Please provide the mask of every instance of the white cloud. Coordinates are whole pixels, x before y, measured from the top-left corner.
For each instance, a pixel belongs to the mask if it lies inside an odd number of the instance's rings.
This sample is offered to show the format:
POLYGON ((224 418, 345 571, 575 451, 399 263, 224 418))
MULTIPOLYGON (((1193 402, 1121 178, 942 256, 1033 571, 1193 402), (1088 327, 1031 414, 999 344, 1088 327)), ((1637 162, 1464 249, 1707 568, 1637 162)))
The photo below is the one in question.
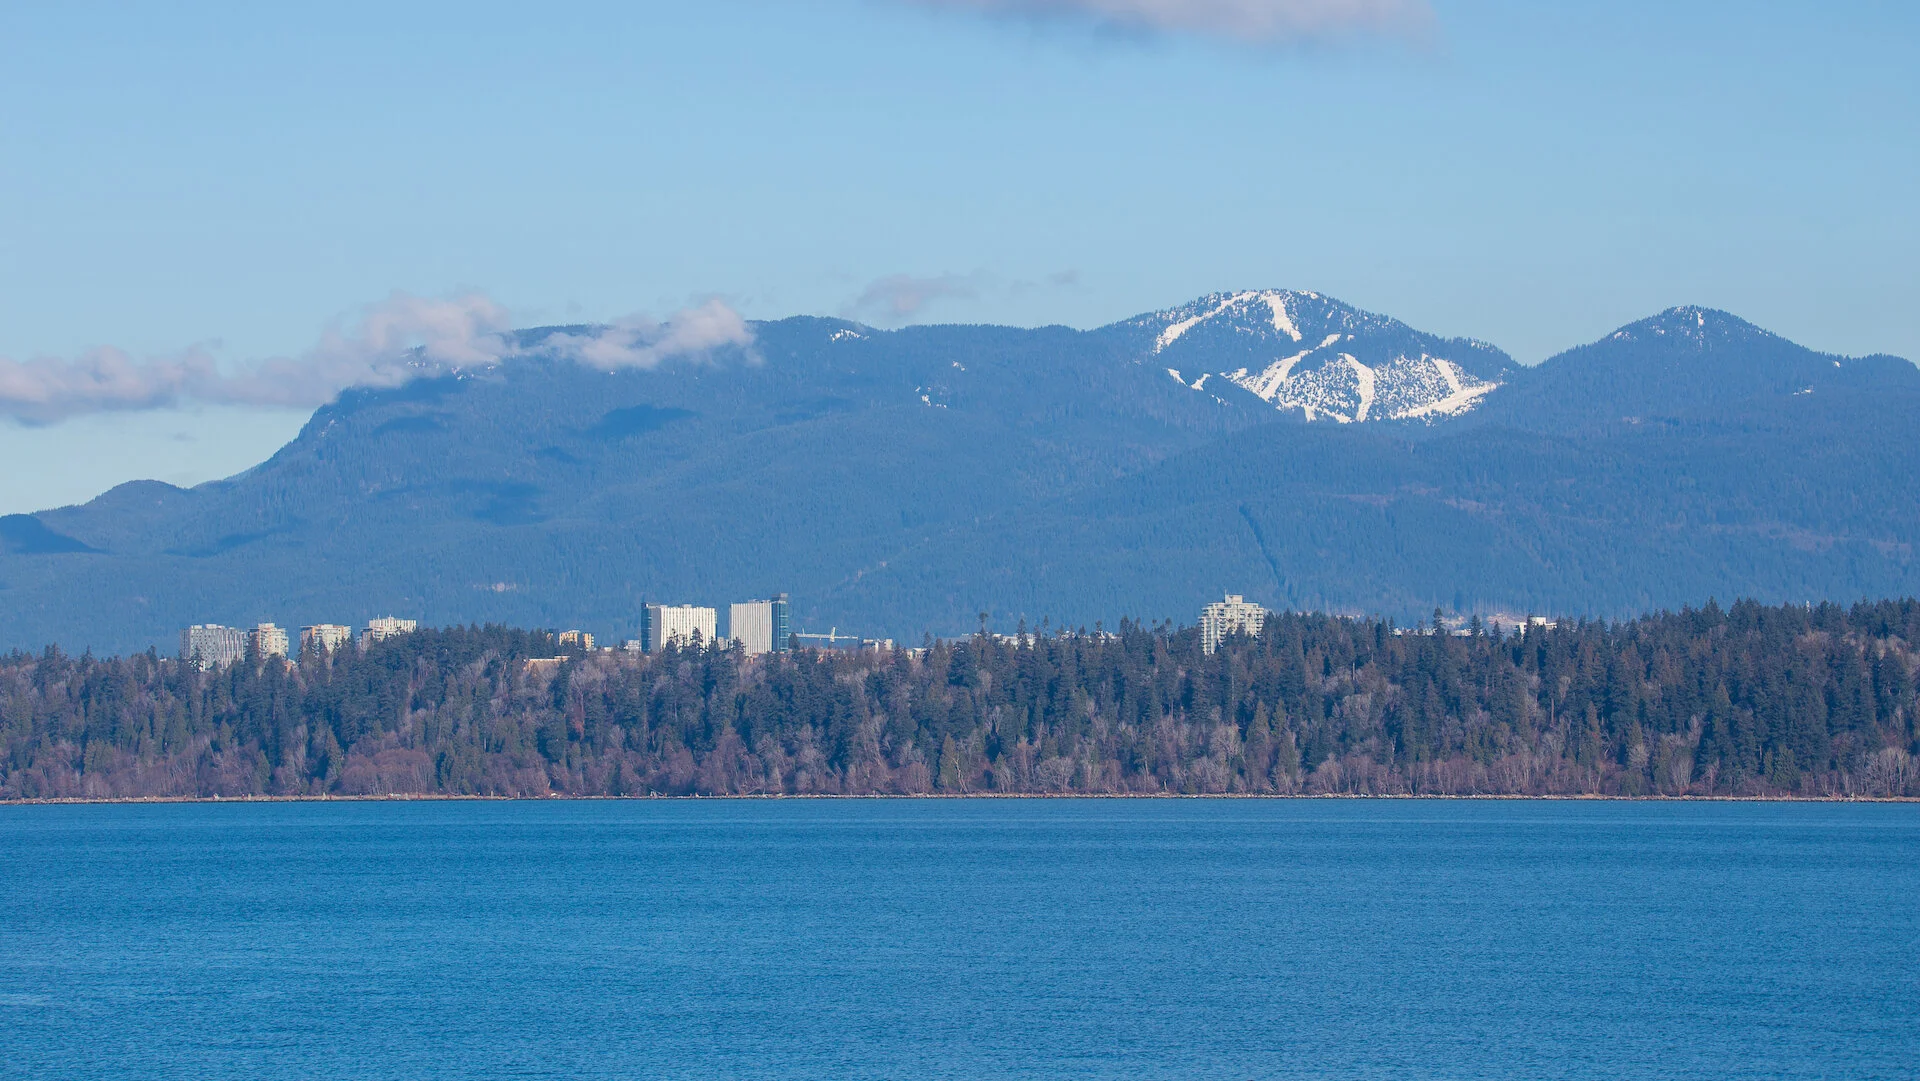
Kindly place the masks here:
POLYGON ((750 347, 754 338, 744 319, 730 307, 715 298, 677 313, 663 323, 640 315, 624 317, 587 335, 555 334, 541 343, 541 348, 593 368, 611 370, 626 368, 652 368, 668 358, 704 355, 726 346, 750 347))
POLYGON ((1434 16, 1427 0, 904 0, 922 6, 1036 18, 1080 19, 1105 27, 1134 32, 1198 34, 1260 44, 1295 43, 1362 34, 1397 36, 1419 35, 1431 27, 1434 16))
MULTIPOLYGON (((318 407, 348 387, 392 387, 418 376, 492 365, 514 352, 507 310, 480 293, 444 299, 423 298, 397 292, 384 301, 364 308, 353 321, 331 325, 313 348, 297 356, 265 358, 223 368, 207 350, 197 347, 175 356, 138 362, 122 350, 102 346, 74 358, 38 357, 22 362, 0 356, 0 415, 35 425, 85 414, 160 409, 188 403, 299 408, 318 407)), ((750 345, 752 333, 741 317, 719 301, 709 301, 658 322, 632 316, 587 334, 557 336, 561 355, 595 367, 651 367, 672 356, 702 353, 723 345, 750 345)))
POLYGON ((162 408, 180 401, 187 386, 205 379, 215 370, 211 358, 198 348, 176 358, 141 364, 121 350, 102 346, 72 359, 41 357, 21 362, 0 356, 0 411, 29 422, 48 422, 81 413, 162 408))
POLYGON ((513 351, 507 333, 511 325, 505 308, 476 292, 448 299, 432 299, 396 292, 384 301, 365 307, 354 322, 330 325, 313 348, 297 357, 269 358, 214 375, 188 389, 191 399, 213 403, 303 407, 321 405, 347 386, 392 387, 418 376, 490 365, 513 351))

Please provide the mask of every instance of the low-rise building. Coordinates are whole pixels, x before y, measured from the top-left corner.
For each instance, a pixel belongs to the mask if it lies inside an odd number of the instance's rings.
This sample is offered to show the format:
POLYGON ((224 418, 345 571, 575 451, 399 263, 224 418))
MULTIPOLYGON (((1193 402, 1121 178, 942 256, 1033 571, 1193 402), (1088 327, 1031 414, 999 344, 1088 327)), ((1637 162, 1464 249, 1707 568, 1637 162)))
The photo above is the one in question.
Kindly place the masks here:
POLYGON ((894 640, 866 638, 856 635, 840 635, 835 627, 825 634, 797 632, 791 636, 798 648, 846 651, 891 651, 894 647, 894 640))
POLYGON ((362 635, 369 641, 380 641, 400 635, 412 633, 417 630, 417 621, 392 617, 380 617, 369 621, 362 635))

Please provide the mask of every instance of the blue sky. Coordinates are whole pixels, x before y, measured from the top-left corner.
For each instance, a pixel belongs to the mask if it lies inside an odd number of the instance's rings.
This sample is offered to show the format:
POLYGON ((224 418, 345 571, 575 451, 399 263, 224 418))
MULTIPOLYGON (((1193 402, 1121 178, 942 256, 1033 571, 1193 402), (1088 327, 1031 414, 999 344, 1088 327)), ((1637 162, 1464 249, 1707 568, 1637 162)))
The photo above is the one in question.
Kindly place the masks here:
MULTIPOLYGON (((0 358, 58 366, 110 346, 136 366, 198 356, 219 367, 314 355, 315 341, 396 292, 427 298, 483 295, 517 325, 664 315, 715 297, 750 319, 825 312, 878 322, 983 321, 1091 326, 1223 288, 1319 289, 1433 332, 1484 337, 1529 363, 1675 303, 1719 306, 1821 350, 1919 355, 1920 6, 1902 3, 1566 3, 1388 0, 852 0, 811 3, 709 0, 688 4, 8 5, 0 28, 0 358), (1262 34, 1232 20, 1267 9, 1316 12, 1332 21, 1314 31, 1262 34), (1059 12, 1088 8, 1139 15, 1124 27, 1059 12)), ((307 411, 252 398, 0 421, 0 478, 0 514, 78 501, 136 476, 190 483, 244 469, 294 433, 307 411)))

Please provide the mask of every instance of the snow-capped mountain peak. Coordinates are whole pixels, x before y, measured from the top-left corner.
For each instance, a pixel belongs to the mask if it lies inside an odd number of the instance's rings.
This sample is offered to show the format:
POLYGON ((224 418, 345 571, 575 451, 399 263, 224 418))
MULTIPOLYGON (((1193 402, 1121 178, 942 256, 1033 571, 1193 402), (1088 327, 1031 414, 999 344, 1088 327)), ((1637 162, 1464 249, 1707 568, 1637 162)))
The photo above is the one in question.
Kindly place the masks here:
POLYGON ((1298 411, 1305 419, 1350 423, 1387 419, 1428 421, 1469 412, 1501 384, 1512 363, 1505 353, 1477 341, 1444 339, 1418 332, 1395 320, 1360 310, 1318 293, 1280 290, 1216 293, 1176 308, 1139 316, 1105 329, 1134 337, 1167 370, 1184 386, 1199 391, 1210 374, 1218 377, 1209 393, 1226 393, 1222 385, 1234 386, 1281 411, 1298 411))
MULTIPOLYGON (((1213 295, 1179 309, 1161 314, 1172 318, 1156 339, 1153 351, 1157 354, 1174 343, 1189 330, 1203 323, 1225 316, 1230 320, 1247 318, 1255 308, 1265 307, 1266 317, 1275 333, 1285 335, 1297 343, 1303 336, 1293 322, 1288 306, 1292 294, 1285 291, 1264 291, 1213 295)), ((1318 299, 1315 294, 1300 294, 1305 298, 1318 299)))

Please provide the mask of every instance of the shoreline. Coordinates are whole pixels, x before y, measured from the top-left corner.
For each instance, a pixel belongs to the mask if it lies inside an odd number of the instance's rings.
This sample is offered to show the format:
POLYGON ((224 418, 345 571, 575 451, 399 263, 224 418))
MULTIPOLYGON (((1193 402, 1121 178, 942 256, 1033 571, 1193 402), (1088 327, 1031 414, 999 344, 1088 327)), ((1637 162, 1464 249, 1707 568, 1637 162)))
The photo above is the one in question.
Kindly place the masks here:
POLYGON ((1486 793, 1470 794, 1363 794, 1341 793, 1303 794, 1244 793, 1005 793, 839 794, 835 793, 694 795, 653 794, 632 796, 584 795, 511 796, 423 793, 399 793, 379 795, 232 796, 66 797, 38 799, 0 799, 0 807, 75 805, 338 803, 400 802, 589 802, 853 800, 1225 800, 1278 801, 1349 800, 1400 801, 1517 801, 1656 803, 1686 803, 1905 804, 1920 803, 1920 797, 1679 795, 1627 796, 1596 794, 1535 795, 1486 793))

